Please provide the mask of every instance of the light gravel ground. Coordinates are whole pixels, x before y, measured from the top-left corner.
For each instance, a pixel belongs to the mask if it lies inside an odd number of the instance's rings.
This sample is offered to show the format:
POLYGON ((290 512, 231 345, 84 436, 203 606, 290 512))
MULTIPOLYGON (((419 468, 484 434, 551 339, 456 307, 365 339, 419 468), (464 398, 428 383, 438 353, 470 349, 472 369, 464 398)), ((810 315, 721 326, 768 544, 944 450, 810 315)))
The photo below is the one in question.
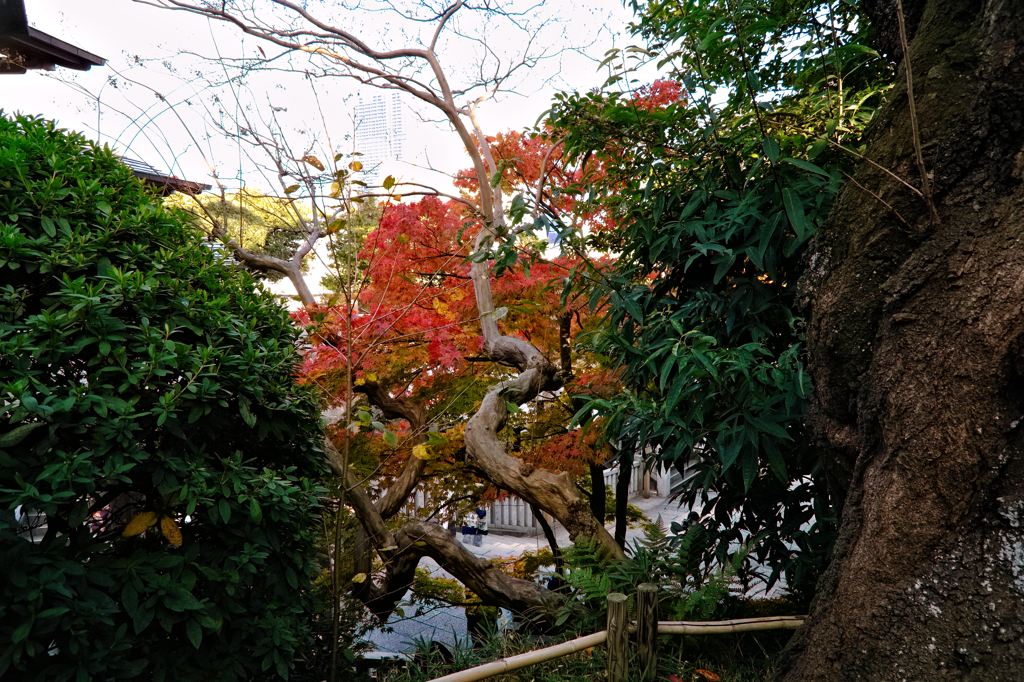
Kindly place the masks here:
MULTIPOLYGON (((388 652, 408 652, 414 650, 416 640, 440 641, 450 645, 457 639, 461 640, 467 637, 466 618, 463 608, 447 608, 439 609, 417 616, 413 606, 405 605, 405 617, 393 615, 388 625, 394 632, 386 632, 381 629, 371 632, 367 638, 376 645, 379 655, 388 652)), ((548 545, 543 535, 532 537, 516 537, 491 534, 483 537, 480 547, 465 545, 468 550, 480 557, 489 558, 519 556, 525 551, 535 551, 548 545)), ((645 498, 637 496, 629 501, 640 508, 652 522, 657 522, 660 516, 667 530, 673 521, 682 523, 691 510, 687 507, 677 507, 676 503, 661 497, 645 498)), ((453 577, 428 558, 424 558, 419 564, 438 577, 453 577)), ((557 542, 561 548, 569 545, 568 533, 556 522, 553 527, 557 542)), ((643 537, 642 529, 632 528, 627 531, 627 546, 632 544, 635 539, 643 537)))

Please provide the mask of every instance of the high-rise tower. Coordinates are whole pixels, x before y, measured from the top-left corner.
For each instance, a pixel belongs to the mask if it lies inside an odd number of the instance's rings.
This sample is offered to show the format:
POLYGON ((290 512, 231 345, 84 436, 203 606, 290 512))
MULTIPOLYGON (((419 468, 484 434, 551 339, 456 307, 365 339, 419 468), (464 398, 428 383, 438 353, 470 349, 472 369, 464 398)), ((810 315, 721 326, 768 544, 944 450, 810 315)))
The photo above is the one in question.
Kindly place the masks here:
POLYGON ((355 108, 355 150, 362 154, 361 160, 368 184, 381 184, 386 174, 382 172, 382 164, 387 161, 402 159, 405 136, 404 111, 399 92, 375 92, 368 97, 360 95, 355 108))

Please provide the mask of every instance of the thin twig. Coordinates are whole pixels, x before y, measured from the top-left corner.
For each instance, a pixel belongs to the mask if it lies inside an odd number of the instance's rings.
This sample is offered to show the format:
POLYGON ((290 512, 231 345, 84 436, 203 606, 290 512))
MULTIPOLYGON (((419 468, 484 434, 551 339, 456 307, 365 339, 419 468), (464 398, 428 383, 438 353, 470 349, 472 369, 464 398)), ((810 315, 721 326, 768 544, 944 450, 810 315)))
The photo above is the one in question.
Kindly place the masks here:
POLYGON ((902 222, 912 231, 914 230, 910 225, 890 204, 886 202, 873 192, 869 190, 855 180, 852 176, 845 172, 842 174, 851 182, 863 191, 874 198, 889 209, 902 222))
MULTIPOLYGON (((895 180, 910 190, 919 197, 924 198, 922 192, 905 180, 901 178, 890 170, 882 166, 869 158, 826 137, 820 136, 814 136, 816 140, 822 140, 842 151, 852 155, 887 174, 895 180)), ((783 125, 797 130, 796 126, 782 122, 783 125)))
POLYGON ((916 110, 913 87, 912 68, 905 26, 905 20, 901 0, 897 0, 897 14, 907 86, 907 93, 913 141, 917 163, 922 183, 922 192, 929 209, 932 220, 938 224, 939 218, 932 197, 927 171, 924 163, 916 110))
POLYGON ((543 187, 546 176, 546 170, 547 164, 554 151, 564 142, 568 135, 564 135, 552 144, 543 157, 540 168, 540 172, 535 195, 535 205, 533 218, 535 223, 539 215, 541 204, 543 187))

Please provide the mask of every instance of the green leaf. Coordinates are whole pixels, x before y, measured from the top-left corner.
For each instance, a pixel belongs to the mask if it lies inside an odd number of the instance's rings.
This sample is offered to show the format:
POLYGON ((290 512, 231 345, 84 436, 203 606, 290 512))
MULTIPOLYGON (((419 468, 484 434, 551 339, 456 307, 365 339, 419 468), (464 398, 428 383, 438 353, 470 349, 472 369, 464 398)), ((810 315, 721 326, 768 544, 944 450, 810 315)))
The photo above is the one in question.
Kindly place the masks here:
POLYGON ((806 160, 794 158, 787 158, 784 162, 796 166, 830 180, 831 176, 824 170, 818 166, 806 160))
POLYGON ((753 423, 759 431, 768 433, 774 436, 787 440, 793 440, 789 433, 778 424, 770 419, 752 418, 753 423))
POLYGON ((66 607, 52 607, 41 612, 36 615, 36 619, 39 620, 57 617, 69 612, 70 609, 66 607))
POLYGON ((262 520, 262 511, 260 506, 253 497, 250 501, 250 516, 255 523, 260 523, 262 520))
POLYGON ((22 425, 0 436, 0 448, 8 448, 20 444, 31 432, 37 428, 45 425, 45 422, 35 422, 22 425))
POLYGON ((301 185, 295 184, 288 186, 285 190, 285 195, 289 195, 299 190, 300 186, 301 185))
POLYGON ((397 435, 387 429, 383 429, 383 438, 386 444, 390 447, 395 448, 398 444, 398 440, 397 435))
POLYGON ((239 410, 244 422, 250 427, 255 426, 257 419, 251 412, 249 408, 250 400, 244 395, 239 397, 239 410))
POLYGON ((202 639, 202 630, 200 625, 193 619, 186 620, 186 633, 189 640, 196 649, 199 649, 202 639))
POLYGON ((155 614, 155 612, 152 608, 140 607, 136 612, 133 618, 133 627, 136 634, 140 633, 148 627, 152 621, 155 614))
POLYGON ((782 192, 785 209, 790 223, 800 241, 804 240, 809 231, 809 227, 807 223, 802 204, 797 194, 791 188, 784 188, 782 192))
POLYGON ((16 644, 26 639, 30 632, 33 624, 31 619, 22 622, 13 632, 11 638, 11 643, 16 644))
POLYGON ((68 525, 74 528, 82 524, 88 516, 90 506, 88 500, 83 499, 76 503, 69 514, 68 519, 68 525))
POLYGON ((742 467, 744 490, 745 492, 749 491, 751 484, 757 476, 758 472, 758 458, 755 452, 748 452, 743 459, 742 467))
POLYGON ((784 459, 774 444, 766 443, 765 450, 766 457, 768 461, 769 467, 772 472, 780 482, 784 484, 788 482, 787 469, 784 459))
POLYGON ((56 236, 56 228, 53 222, 49 217, 45 216, 41 216, 40 219, 41 225, 44 231, 48 236, 52 238, 56 236))
POLYGON ((387 191, 389 191, 395 186, 396 182, 393 176, 389 175, 384 179, 382 184, 383 188, 387 191))
POLYGON ((230 505, 228 501, 224 499, 220 499, 217 506, 219 514, 221 518, 222 522, 227 523, 230 517, 231 511, 230 505))
POLYGON ((763 137, 762 144, 766 156, 773 164, 777 161, 780 151, 779 143, 772 137, 763 137))
POLYGON ((829 144, 827 139, 822 138, 817 140, 808 151, 807 155, 809 159, 815 159, 829 144))
POLYGON ((622 296, 620 300, 631 318, 638 324, 643 324, 643 314, 641 309, 637 302, 631 298, 624 296, 622 296))
POLYGON ((165 595, 162 596, 161 601, 166 608, 176 612, 183 612, 187 610, 197 610, 202 608, 202 604, 191 594, 183 588, 177 585, 172 585, 165 595))
POLYGON ((138 609, 138 594, 130 581, 124 584, 121 593, 121 602, 124 609, 128 616, 134 618, 138 609))
POLYGON ((722 473, 726 471, 735 463, 740 451, 742 442, 741 438, 735 437, 727 436, 719 439, 718 448, 720 457, 722 464, 722 473))

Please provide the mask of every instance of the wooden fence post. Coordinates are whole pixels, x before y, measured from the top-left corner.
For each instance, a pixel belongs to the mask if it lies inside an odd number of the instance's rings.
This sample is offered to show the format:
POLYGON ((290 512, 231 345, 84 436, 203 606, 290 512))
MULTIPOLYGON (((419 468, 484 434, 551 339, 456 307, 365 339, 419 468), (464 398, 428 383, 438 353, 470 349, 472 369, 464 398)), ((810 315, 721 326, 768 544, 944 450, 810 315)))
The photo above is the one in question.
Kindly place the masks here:
POLYGON ((651 583, 644 583, 638 586, 637 619, 637 641, 642 680, 655 680, 657 668, 658 600, 658 586, 651 583))
POLYGON ((607 597, 607 682, 622 682, 626 679, 628 663, 628 597, 621 593, 609 593, 607 597))

